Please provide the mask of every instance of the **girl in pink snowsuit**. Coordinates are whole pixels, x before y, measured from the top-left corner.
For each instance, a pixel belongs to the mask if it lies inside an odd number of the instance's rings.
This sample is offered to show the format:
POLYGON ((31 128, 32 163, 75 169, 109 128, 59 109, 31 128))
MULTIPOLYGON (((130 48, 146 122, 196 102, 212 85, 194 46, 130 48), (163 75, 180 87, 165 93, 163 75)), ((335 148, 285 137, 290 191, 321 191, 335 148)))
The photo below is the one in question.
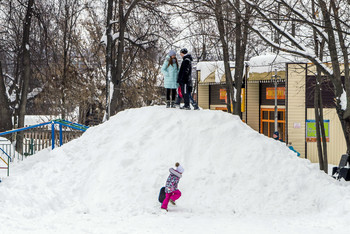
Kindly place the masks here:
POLYGON ((181 194, 180 190, 177 189, 178 184, 184 170, 182 166, 178 163, 176 163, 175 166, 177 167, 176 170, 172 168, 169 169, 170 174, 166 182, 165 190, 166 196, 162 204, 161 208, 167 210, 167 208, 169 201, 174 205, 175 205, 175 201, 180 198, 181 194))

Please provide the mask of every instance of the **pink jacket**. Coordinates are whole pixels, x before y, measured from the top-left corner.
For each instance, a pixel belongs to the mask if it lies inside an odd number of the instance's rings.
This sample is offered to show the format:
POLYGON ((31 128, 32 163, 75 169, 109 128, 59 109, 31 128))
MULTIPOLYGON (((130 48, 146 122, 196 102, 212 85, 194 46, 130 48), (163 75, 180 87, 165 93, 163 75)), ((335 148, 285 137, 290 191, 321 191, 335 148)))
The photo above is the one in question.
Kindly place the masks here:
POLYGON ((165 188, 165 192, 167 193, 171 193, 178 189, 177 188, 179 181, 182 176, 179 172, 172 168, 169 169, 170 174, 167 179, 165 188))

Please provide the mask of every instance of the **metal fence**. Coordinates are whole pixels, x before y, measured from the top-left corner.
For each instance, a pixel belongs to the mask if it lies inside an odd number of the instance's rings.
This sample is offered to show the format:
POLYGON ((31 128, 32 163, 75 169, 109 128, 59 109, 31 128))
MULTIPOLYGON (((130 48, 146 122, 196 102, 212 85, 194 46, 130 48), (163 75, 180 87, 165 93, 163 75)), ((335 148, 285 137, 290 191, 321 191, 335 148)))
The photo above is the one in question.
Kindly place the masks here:
POLYGON ((0 169, 7 169, 7 175, 9 175, 10 161, 16 158, 23 160, 23 158, 32 155, 41 150, 50 147, 54 150, 55 145, 61 146, 61 145, 81 136, 88 128, 88 127, 80 124, 60 119, 51 121, 18 129, 16 129, 0 133, 0 136, 8 135, 6 137, 12 141, 4 140, 0 140, 0 169), (9 143, 15 141, 15 139, 20 139, 22 148, 20 149, 21 153, 17 152, 15 144, 9 143), (17 134, 22 134, 18 137, 17 134), (3 163, 6 166, 2 166, 3 163))
MULTIPOLYGON (((16 157, 19 157, 19 153, 15 151, 15 146, 10 143, 11 142, 0 140, 0 148, 4 150, 12 159, 16 157)), ((5 154, 1 151, 0 152, 0 157, 5 158, 6 158, 5 154)))
MULTIPOLYGON (((22 160, 26 157, 33 155, 39 151, 47 148, 52 147, 52 135, 51 131, 46 128, 41 128, 37 129, 30 131, 24 133, 23 144, 23 155, 16 151, 16 146, 9 141, 5 140, 0 140, 0 157, 0 176, 7 174, 9 177, 10 162, 16 159, 18 160, 22 160), (11 159, 9 161, 8 155, 11 159), (7 172, 3 170, 7 170, 7 172)), ((66 143, 74 139, 79 137, 84 132, 66 129, 62 133, 62 143, 66 143)), ((60 145, 60 133, 55 131, 54 138, 55 145, 60 145)))
MULTIPOLYGON (((7 141, 0 140, 0 146, 12 159, 16 158, 19 159, 23 159, 24 156, 29 156, 34 154, 39 151, 47 148, 52 146, 52 135, 51 131, 45 126, 41 126, 43 127, 36 128, 26 132, 24 132, 23 137, 23 155, 16 151, 16 146, 7 141)), ((62 134, 62 140, 61 140, 63 144, 68 142, 81 136, 83 132, 67 129, 63 129, 62 134)), ((59 132, 55 132, 54 137, 55 137, 54 141, 56 145, 60 145, 60 139, 59 132)))
MULTIPOLYGON (((0 140, 0 169, 4 169, 7 170, 7 176, 9 176, 9 165, 11 160, 12 160, 10 155, 8 155, 8 153, 2 148, 8 149, 6 150, 11 151, 11 149, 10 149, 12 145, 7 142, 9 141, 6 141, 0 140)), ((1 178, 0 181, 1 183, 1 178)))

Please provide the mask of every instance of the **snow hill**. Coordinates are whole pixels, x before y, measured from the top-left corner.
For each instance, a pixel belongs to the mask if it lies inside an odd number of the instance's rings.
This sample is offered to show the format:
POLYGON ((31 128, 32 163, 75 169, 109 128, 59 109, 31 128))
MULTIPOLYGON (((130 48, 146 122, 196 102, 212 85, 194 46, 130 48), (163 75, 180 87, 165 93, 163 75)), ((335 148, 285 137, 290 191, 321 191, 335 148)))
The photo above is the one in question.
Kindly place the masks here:
POLYGON ((176 109, 167 109, 163 106, 154 106, 127 110, 119 113, 103 124, 89 129, 78 139, 72 141, 52 151, 46 150, 22 161, 14 162, 9 177, 3 177, 0 186, 0 233, 251 233, 347 233, 349 229, 350 211, 350 184, 344 181, 337 181, 319 171, 317 166, 304 159, 299 158, 283 144, 256 132, 236 117, 220 111, 187 111, 176 109), (176 207, 169 205, 169 213, 163 213, 157 200, 159 189, 164 185, 169 173, 168 169, 174 166, 175 162, 180 162, 185 170, 179 184, 182 196, 178 201, 176 207))

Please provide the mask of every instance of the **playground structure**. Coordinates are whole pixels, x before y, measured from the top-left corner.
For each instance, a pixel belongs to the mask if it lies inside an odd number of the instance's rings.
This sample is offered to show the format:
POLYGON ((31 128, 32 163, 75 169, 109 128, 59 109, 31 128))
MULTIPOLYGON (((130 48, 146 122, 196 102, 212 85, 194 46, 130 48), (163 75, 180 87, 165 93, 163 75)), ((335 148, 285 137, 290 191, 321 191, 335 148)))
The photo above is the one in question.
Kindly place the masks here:
MULTIPOLYGON (((19 132, 22 132, 30 130, 41 129, 45 128, 46 132, 51 132, 46 134, 50 139, 48 143, 48 138, 40 136, 39 143, 35 144, 33 138, 32 139, 33 134, 26 134, 23 139, 25 147, 25 149, 21 155, 23 161, 23 155, 26 156, 34 154, 37 148, 40 150, 46 148, 50 146, 54 149, 56 144, 57 137, 59 146, 63 145, 65 141, 66 142, 73 140, 64 136, 63 126, 80 132, 84 132, 90 127, 65 120, 60 119, 56 119, 51 121, 25 127, 4 132, 0 132, 0 136, 11 134, 15 134, 19 132), (56 126, 58 125, 59 134, 55 134, 56 126), (51 129, 46 127, 50 127, 51 124, 51 129)), ((9 176, 10 162, 14 159, 15 155, 15 150, 11 149, 15 147, 10 144, 0 144, 0 169, 7 169, 7 176, 9 176), (1 166, 4 162, 6 166, 1 166)), ((76 138, 81 135, 74 134, 73 139, 76 138)), ((17 154, 19 158, 19 153, 17 153, 17 154)))

